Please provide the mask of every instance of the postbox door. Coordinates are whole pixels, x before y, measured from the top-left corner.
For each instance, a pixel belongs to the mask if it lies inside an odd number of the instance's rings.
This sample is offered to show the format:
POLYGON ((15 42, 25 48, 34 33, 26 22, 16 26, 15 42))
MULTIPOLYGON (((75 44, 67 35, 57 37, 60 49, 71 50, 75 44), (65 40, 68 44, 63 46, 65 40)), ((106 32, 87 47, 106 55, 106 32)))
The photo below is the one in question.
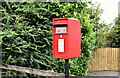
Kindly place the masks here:
POLYGON ((54 38, 55 38, 55 45, 54 43, 55 46, 53 47, 57 47, 55 49, 55 56, 58 58, 67 58, 68 52, 68 48, 67 50, 68 45, 67 38, 68 40, 68 35, 64 34, 63 35, 61 34, 58 35, 57 33, 54 38))

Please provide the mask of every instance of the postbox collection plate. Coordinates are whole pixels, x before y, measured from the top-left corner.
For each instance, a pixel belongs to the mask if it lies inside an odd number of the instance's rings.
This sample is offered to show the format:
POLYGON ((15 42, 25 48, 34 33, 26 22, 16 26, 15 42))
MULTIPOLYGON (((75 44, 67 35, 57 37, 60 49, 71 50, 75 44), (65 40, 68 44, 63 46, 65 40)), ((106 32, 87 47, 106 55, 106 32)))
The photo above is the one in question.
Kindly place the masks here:
POLYGON ((64 28, 56 28, 56 33, 66 33, 66 27, 62 27, 64 28))

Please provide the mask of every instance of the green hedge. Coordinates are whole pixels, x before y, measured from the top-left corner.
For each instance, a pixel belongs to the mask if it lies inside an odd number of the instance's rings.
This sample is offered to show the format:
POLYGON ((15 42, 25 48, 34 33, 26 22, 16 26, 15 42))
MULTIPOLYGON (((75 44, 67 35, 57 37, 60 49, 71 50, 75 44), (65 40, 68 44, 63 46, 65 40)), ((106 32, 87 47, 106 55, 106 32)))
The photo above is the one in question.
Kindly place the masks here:
POLYGON ((64 65, 65 63, 64 59, 53 59, 52 56, 52 19, 55 18, 61 18, 65 17, 72 18, 76 18, 80 21, 81 25, 81 44, 82 48, 81 49, 82 53, 80 58, 74 58, 70 59, 70 74, 72 74, 80 76, 85 76, 87 73, 88 64, 91 52, 91 51, 94 47, 94 41, 95 43, 94 37, 95 33, 93 32, 94 24, 89 17, 91 16, 88 14, 87 3, 85 2, 79 2, 73 3, 75 2, 65 3, 67 2, 61 3, 46 3, 40 2, 42 3, 36 2, 3 2, 2 5, 2 24, 3 22, 2 30, 0 33, 0 38, 2 46, 3 63, 4 64, 8 64, 20 66, 35 68, 45 70, 53 70, 56 72, 64 73, 65 71, 64 65))

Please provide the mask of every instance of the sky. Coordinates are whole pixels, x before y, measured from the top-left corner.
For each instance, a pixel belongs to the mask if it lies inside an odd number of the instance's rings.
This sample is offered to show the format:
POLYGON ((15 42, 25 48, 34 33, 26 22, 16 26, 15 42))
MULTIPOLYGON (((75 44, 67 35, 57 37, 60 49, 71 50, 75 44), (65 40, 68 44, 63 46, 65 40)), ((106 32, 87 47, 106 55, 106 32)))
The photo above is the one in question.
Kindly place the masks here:
MULTIPOLYGON (((102 21, 104 20, 106 24, 114 23, 113 22, 114 19, 116 19, 114 18, 118 16, 118 3, 120 0, 92 0, 93 3, 97 2, 97 4, 101 4, 100 7, 101 8, 104 10, 103 13, 100 18, 102 21)), ((120 7, 119 6, 119 8, 120 8, 120 7)))

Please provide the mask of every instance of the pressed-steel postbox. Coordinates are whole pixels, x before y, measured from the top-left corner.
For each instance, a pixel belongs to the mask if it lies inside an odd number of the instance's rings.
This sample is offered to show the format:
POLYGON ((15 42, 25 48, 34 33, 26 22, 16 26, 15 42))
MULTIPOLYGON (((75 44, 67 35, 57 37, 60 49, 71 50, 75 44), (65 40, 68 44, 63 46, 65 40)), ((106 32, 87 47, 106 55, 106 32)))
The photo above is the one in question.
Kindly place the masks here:
POLYGON ((81 30, 80 22, 78 20, 69 18, 55 18, 57 19, 53 19, 53 58, 69 59, 70 58, 80 57, 81 53, 81 30))

